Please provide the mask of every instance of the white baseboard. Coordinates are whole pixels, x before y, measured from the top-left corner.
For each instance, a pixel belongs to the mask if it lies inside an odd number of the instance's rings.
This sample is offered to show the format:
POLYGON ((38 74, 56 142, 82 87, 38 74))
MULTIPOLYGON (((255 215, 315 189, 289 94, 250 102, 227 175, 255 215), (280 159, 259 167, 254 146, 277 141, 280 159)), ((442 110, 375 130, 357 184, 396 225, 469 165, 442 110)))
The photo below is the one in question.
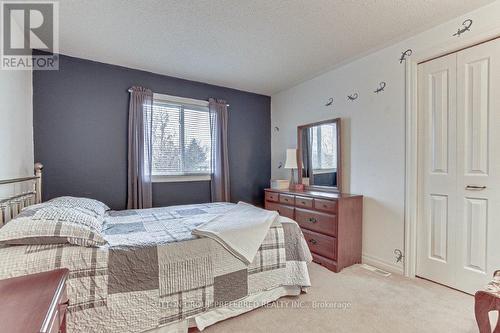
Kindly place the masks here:
POLYGON ((363 254, 362 257, 362 263, 364 263, 381 269, 395 274, 404 275, 404 268, 401 266, 396 265, 398 264, 389 263, 383 260, 369 255, 363 254))

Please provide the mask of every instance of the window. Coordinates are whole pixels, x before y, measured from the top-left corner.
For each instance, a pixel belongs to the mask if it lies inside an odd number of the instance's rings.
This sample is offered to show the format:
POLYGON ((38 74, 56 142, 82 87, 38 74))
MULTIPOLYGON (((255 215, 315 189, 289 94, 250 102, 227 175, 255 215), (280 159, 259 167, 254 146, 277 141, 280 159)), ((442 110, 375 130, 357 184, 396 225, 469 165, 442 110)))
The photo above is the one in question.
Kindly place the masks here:
POLYGON ((166 95, 154 94, 152 125, 152 175, 153 181, 175 181, 210 180, 212 146, 210 120, 210 114, 208 108, 208 102, 181 98, 166 95))
POLYGON ((311 128, 312 146, 312 166, 315 173, 329 172, 336 171, 337 167, 336 163, 337 159, 336 155, 337 143, 336 125, 326 124, 325 125, 317 126, 311 128))

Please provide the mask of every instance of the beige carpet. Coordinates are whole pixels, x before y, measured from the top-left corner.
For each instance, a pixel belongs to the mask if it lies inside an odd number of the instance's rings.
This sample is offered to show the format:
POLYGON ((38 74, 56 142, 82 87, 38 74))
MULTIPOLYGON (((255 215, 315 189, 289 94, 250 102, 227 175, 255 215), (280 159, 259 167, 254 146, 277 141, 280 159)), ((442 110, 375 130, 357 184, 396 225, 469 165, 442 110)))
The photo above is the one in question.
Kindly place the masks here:
POLYGON ((278 301, 284 302, 281 307, 261 308, 214 325, 203 331, 212 333, 237 332, 288 332, 372 332, 427 332, 477 332, 473 311, 473 297, 421 279, 408 279, 395 275, 386 278, 357 266, 349 267, 337 275, 316 264, 310 264, 310 272, 312 286, 309 292, 298 297, 287 297, 278 301), (327 304, 338 307, 344 302, 349 302, 350 308, 345 309, 324 309, 312 308, 313 301, 317 304, 327 304), (305 305, 300 308, 292 306, 300 300, 305 305))

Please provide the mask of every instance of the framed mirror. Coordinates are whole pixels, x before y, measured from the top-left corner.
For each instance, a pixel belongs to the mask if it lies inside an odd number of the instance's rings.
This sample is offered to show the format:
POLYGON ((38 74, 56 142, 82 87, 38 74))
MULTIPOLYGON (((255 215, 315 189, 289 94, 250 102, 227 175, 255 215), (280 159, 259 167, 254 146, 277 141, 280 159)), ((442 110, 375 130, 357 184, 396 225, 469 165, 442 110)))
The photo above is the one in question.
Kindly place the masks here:
POLYGON ((304 184, 306 188, 310 189, 337 192, 341 192, 341 164, 341 122, 339 118, 298 126, 297 137, 297 144, 298 180, 299 184, 304 184))

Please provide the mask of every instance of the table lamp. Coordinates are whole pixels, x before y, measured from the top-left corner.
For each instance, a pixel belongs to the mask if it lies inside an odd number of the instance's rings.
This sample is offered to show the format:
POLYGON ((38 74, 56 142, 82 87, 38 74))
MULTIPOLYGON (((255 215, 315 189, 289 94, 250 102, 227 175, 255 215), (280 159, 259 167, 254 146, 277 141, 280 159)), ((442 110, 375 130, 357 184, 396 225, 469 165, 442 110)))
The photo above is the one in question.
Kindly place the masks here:
POLYGON ((287 149, 286 154, 286 160, 284 168, 287 169, 291 169, 290 189, 294 189, 295 185, 294 173, 294 169, 298 169, 297 162, 297 150, 295 149, 287 149))

